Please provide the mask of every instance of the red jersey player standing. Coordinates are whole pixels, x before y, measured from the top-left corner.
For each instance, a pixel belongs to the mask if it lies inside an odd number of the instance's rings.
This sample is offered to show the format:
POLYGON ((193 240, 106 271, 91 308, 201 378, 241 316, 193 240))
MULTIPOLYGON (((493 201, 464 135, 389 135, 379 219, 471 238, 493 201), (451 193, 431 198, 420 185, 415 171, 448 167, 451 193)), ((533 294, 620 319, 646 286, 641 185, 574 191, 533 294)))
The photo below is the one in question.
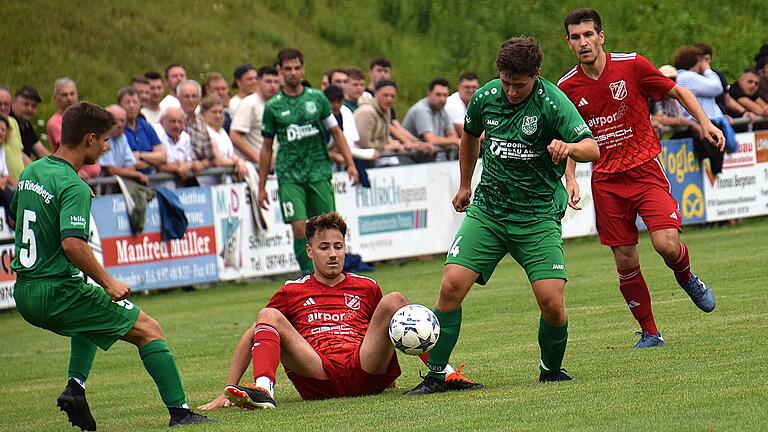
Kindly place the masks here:
MULTIPOLYGON (((600 147, 600 159, 593 165, 592 192, 595 204, 597 230, 601 243, 612 248, 618 273, 620 290, 632 313, 641 326, 641 336, 635 348, 662 347, 665 343, 654 322, 649 291, 641 273, 637 249, 638 233, 635 221, 639 213, 648 228, 653 246, 673 272, 677 281, 700 309, 710 313, 716 305, 712 291, 690 270, 688 248, 678 239, 681 228, 678 204, 670 192, 670 186, 658 157, 662 149, 650 121, 648 98, 659 100, 666 95, 677 99, 696 119, 703 129, 705 137, 722 151, 724 144, 723 134, 709 120, 692 93, 661 74, 647 59, 636 53, 606 53, 603 48, 605 38, 599 14, 592 9, 577 9, 567 16, 564 23, 568 44, 580 62, 561 78, 558 85, 574 104, 592 131, 600 147)), ((570 206, 578 210, 579 190, 575 180, 575 162, 570 161, 565 177, 570 206)))

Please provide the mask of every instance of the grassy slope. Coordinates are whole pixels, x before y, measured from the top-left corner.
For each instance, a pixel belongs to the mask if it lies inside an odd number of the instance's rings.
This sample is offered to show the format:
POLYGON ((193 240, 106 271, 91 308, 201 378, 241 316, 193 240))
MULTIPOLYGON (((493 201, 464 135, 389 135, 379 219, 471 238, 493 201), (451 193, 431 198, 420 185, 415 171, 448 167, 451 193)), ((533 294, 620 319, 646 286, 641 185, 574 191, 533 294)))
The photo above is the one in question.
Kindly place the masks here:
MULTIPOLYGON (((131 76, 175 62, 186 64, 190 77, 198 77, 215 69, 229 76, 236 65, 248 61, 258 65, 270 62, 279 48, 292 45, 306 52, 308 79, 318 84, 321 71, 336 66, 355 66, 366 69, 368 60, 383 54, 393 61, 402 92, 398 106, 403 116, 408 106, 423 95, 428 80, 441 75, 453 81, 462 70, 476 70, 484 79, 492 76, 496 49, 506 37, 525 33, 539 38, 545 51, 544 77, 555 79, 574 62, 565 45, 561 24, 565 12, 585 4, 570 0, 564 2, 428 0, 356 0, 224 0, 216 2, 193 0, 100 2, 82 0, 58 1, 42 0, 3 2, 0 34, 0 84, 15 87, 27 82, 39 88, 45 102, 40 111, 45 119, 55 110, 51 101, 53 80, 66 74, 78 81, 83 98, 103 104, 111 103, 118 88, 127 83, 131 76)), ((641 51, 657 64, 669 63, 677 46, 698 41, 709 41, 715 49, 715 65, 725 70, 732 80, 751 62, 765 36, 760 32, 768 18, 768 10, 759 1, 748 0, 735 4, 713 0, 693 0, 682 5, 672 2, 655 0, 639 2, 590 1, 603 15, 609 49, 619 51, 641 51)))
MULTIPOLYGON (((566 250, 570 276, 567 297, 570 315, 570 342, 564 365, 577 380, 566 384, 541 385, 536 382, 538 348, 536 342, 537 309, 522 270, 509 260, 503 262, 487 287, 476 286, 465 302, 462 337, 454 355, 454 362, 467 362, 466 374, 488 385, 488 390, 470 393, 452 393, 423 398, 403 398, 400 392, 418 383, 419 361, 402 355, 401 389, 362 399, 301 402, 281 370, 277 387, 279 409, 271 412, 246 412, 233 409, 214 411, 218 424, 194 430, 271 430, 290 431, 345 430, 377 431, 386 430, 581 430, 585 431, 608 430, 765 430, 768 426, 764 410, 768 355, 763 345, 768 318, 764 300, 765 272, 762 257, 767 256, 768 219, 763 218, 732 227, 689 229, 684 238, 692 249, 694 268, 716 290, 718 307, 710 316, 699 312, 675 284, 668 270, 650 248, 647 235, 640 240, 645 276, 653 292, 657 321, 669 344, 663 349, 638 351, 633 349, 635 324, 618 294, 609 251, 599 246, 594 238, 567 241, 566 250)), ((171 293, 134 298, 139 305, 162 323, 184 378, 191 403, 199 404, 214 396, 221 387, 231 351, 241 332, 279 283, 226 285, 205 291, 171 293)), ((29 326, 15 313, 0 314, 0 405, 2 413, 1 431, 71 430, 53 403, 63 385, 68 351, 68 340, 29 326)), ((107 353, 99 353, 89 383, 90 402, 101 430, 162 430, 166 413, 132 346, 120 343, 107 353)), ((373 274, 386 290, 401 290, 415 302, 432 304, 441 273, 440 258, 397 266, 384 264, 373 274)))

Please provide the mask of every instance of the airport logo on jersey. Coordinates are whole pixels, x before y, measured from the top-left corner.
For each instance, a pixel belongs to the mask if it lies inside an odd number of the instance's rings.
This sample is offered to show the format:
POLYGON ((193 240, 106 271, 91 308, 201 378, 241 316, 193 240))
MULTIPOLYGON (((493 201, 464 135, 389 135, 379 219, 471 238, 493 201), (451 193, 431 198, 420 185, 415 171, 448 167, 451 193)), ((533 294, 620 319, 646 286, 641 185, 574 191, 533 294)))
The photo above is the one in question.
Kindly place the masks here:
POLYGON ((626 81, 622 80, 608 84, 611 91, 613 99, 621 101, 625 99, 628 94, 628 92, 626 87, 626 81))
POLYGON ((535 133, 537 129, 537 123, 538 119, 537 116, 525 116, 523 120, 522 126, 521 128, 524 133, 528 135, 531 135, 535 133))
POLYGON ((359 310, 361 304, 361 300, 358 296, 346 293, 344 293, 345 303, 350 309, 355 310, 359 310))

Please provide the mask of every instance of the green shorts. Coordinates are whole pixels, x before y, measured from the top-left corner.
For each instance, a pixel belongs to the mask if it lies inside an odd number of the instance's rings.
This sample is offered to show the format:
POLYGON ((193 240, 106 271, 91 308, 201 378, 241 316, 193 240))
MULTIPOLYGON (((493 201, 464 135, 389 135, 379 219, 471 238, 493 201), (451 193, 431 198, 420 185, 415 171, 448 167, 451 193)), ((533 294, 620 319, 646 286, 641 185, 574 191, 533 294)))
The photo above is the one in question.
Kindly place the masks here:
POLYGON ((487 283, 500 260, 508 253, 523 267, 530 282, 546 279, 560 279, 567 280, 562 243, 561 225, 559 221, 546 219, 522 222, 495 219, 474 205, 469 207, 467 215, 455 237, 447 256, 446 264, 457 264, 479 273, 477 283, 483 285, 487 283))
POLYGON ((119 339, 129 332, 138 318, 140 311, 138 307, 128 300, 113 302, 106 292, 100 287, 84 283, 82 278, 74 278, 63 280, 48 280, 17 282, 14 288, 14 296, 17 310, 27 322, 38 327, 44 328, 60 335, 71 337, 78 334, 86 337, 103 350, 107 350, 119 339))
POLYGON ((333 187, 330 180, 299 184, 280 184, 278 187, 278 192, 281 205, 282 216, 284 222, 288 223, 299 220, 306 220, 314 216, 332 212, 335 210, 335 201, 333 187))

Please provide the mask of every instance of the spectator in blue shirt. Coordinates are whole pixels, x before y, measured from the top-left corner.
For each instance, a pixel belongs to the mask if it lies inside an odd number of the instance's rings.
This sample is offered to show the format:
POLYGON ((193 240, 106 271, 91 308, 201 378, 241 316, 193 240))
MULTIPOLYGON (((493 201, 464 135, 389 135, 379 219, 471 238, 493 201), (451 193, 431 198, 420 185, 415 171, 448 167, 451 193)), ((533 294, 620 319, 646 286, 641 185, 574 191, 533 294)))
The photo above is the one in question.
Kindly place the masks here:
POLYGON ((118 104, 124 109, 126 114, 125 135, 134 157, 136 161, 136 168, 144 174, 150 174, 155 171, 155 168, 166 161, 166 155, 162 145, 153 128, 143 117, 139 116, 141 105, 138 91, 132 87, 127 87, 118 91, 117 98, 118 104))
POLYGON ((109 150, 100 157, 99 162, 105 175, 110 176, 120 176, 126 178, 132 179, 145 185, 149 183, 147 176, 136 169, 136 161, 125 134, 126 116, 126 112, 121 106, 113 104, 105 109, 112 114, 116 121, 116 124, 110 133, 109 142, 109 150))

